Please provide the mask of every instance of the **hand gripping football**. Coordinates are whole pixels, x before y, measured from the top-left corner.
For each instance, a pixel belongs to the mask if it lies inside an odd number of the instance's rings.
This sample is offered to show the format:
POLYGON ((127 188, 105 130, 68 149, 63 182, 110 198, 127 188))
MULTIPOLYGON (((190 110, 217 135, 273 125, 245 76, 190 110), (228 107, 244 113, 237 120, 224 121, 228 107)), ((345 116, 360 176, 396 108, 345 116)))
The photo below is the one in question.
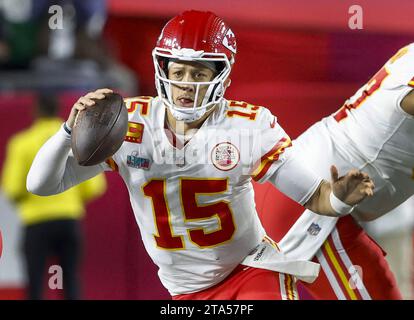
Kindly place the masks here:
POLYGON ((71 143, 73 153, 79 164, 83 166, 88 166, 95 165, 104 161, 115 153, 121 146, 127 133, 128 123, 128 113, 123 98, 119 94, 113 93, 105 94, 105 99, 96 100, 95 104, 78 113, 72 132, 71 143))

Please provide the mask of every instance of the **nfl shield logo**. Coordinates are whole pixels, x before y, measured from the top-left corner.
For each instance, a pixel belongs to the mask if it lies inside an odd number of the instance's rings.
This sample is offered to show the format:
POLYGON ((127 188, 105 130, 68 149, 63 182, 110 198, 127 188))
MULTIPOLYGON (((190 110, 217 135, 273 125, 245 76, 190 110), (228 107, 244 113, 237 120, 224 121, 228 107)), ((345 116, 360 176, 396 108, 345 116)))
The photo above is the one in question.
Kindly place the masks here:
POLYGON ((310 227, 307 230, 307 231, 310 235, 314 236, 318 235, 319 231, 320 233, 321 228, 318 224, 314 223, 312 223, 310 227))

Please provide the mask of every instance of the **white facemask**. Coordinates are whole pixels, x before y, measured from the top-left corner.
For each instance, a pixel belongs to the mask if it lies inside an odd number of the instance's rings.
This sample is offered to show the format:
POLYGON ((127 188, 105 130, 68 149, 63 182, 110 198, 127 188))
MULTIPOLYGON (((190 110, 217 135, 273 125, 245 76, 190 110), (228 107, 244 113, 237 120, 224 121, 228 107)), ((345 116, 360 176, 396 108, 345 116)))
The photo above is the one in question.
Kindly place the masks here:
POLYGON ((191 49, 184 49, 178 50, 174 49, 170 50, 155 48, 153 51, 153 57, 155 69, 155 79, 158 95, 161 97, 175 119, 180 121, 191 122, 198 120, 209 110, 215 105, 221 102, 223 98, 225 90, 224 82, 230 74, 231 68, 230 62, 224 54, 205 53, 202 51, 195 51, 191 49), (167 58, 177 60, 196 62, 206 65, 216 62, 220 62, 224 63, 224 68, 216 75, 214 79, 208 82, 186 82, 169 80, 160 62, 163 58, 167 58), (174 104, 172 96, 172 85, 190 85, 195 87, 195 97, 193 107, 181 107, 174 104), (198 98, 201 86, 205 86, 209 86, 199 107, 197 105, 198 98))

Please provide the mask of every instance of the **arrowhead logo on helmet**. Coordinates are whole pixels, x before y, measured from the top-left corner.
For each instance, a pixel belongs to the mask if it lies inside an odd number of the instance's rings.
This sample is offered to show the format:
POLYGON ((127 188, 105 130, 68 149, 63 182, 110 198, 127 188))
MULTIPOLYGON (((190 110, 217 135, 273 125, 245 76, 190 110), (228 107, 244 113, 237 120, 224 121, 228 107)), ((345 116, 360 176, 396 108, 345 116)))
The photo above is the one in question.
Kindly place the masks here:
POLYGON ((235 36, 231 29, 228 29, 228 30, 224 38, 223 39, 223 45, 235 54, 236 54, 237 51, 236 40, 235 36))
POLYGON ((224 83, 229 77, 237 48, 235 35, 222 19, 211 12, 187 11, 169 20, 164 27, 153 51, 153 58, 155 69, 155 77, 158 94, 163 100, 173 116, 178 120, 189 122, 198 120, 209 110, 222 101, 228 82, 224 83), (213 64, 217 66, 214 78, 210 81, 204 82, 190 82, 176 81, 168 79, 168 62, 173 61, 178 62, 183 61, 198 62, 204 65, 213 64), (194 86, 197 98, 201 87, 208 87, 200 104, 195 98, 192 107, 182 107, 174 104, 172 96, 172 86, 189 85, 194 86))

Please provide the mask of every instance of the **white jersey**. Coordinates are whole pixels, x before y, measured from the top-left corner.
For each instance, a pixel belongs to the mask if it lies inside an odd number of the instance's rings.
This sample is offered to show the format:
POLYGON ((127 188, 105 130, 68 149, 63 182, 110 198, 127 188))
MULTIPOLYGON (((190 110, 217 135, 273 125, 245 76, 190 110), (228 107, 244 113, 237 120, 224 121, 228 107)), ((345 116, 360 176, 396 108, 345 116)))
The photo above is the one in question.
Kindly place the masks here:
MULTIPOLYGON (((400 106, 401 100, 414 88, 414 43, 401 50, 385 64, 377 74, 351 98, 345 102, 344 106, 336 113, 315 124, 293 142, 293 154, 304 161, 318 174, 325 178, 329 178, 329 169, 332 164, 337 166, 340 174, 344 174, 353 167, 369 174, 375 185, 374 196, 366 198, 357 206, 358 210, 353 214, 357 220, 364 215, 364 219, 375 219, 397 207, 414 194, 414 116, 407 114, 400 106)), ((291 253, 291 257, 308 257, 318 249, 335 225, 336 218, 320 217, 306 210, 281 242, 282 248, 291 253), (317 237, 311 235, 308 230, 312 225, 322 229, 317 237)))
MULTIPOLYGON (((254 194, 251 182, 252 178, 260 182, 268 180, 287 161, 289 153, 283 151, 292 143, 269 110, 242 102, 224 100, 185 146, 181 150, 173 145, 175 137, 165 130, 165 108, 160 98, 139 97, 126 100, 129 113, 129 130, 124 143, 119 150, 108 162, 111 168, 119 172, 128 187, 130 199, 146 250, 159 268, 159 278, 172 295, 195 292, 210 287, 224 279, 262 240, 265 234, 255 209, 254 194)), ((299 202, 305 203, 321 180, 312 176, 308 185, 305 181, 301 187, 294 186, 286 193, 299 202)), ((299 174, 304 172, 295 167, 299 174)))

